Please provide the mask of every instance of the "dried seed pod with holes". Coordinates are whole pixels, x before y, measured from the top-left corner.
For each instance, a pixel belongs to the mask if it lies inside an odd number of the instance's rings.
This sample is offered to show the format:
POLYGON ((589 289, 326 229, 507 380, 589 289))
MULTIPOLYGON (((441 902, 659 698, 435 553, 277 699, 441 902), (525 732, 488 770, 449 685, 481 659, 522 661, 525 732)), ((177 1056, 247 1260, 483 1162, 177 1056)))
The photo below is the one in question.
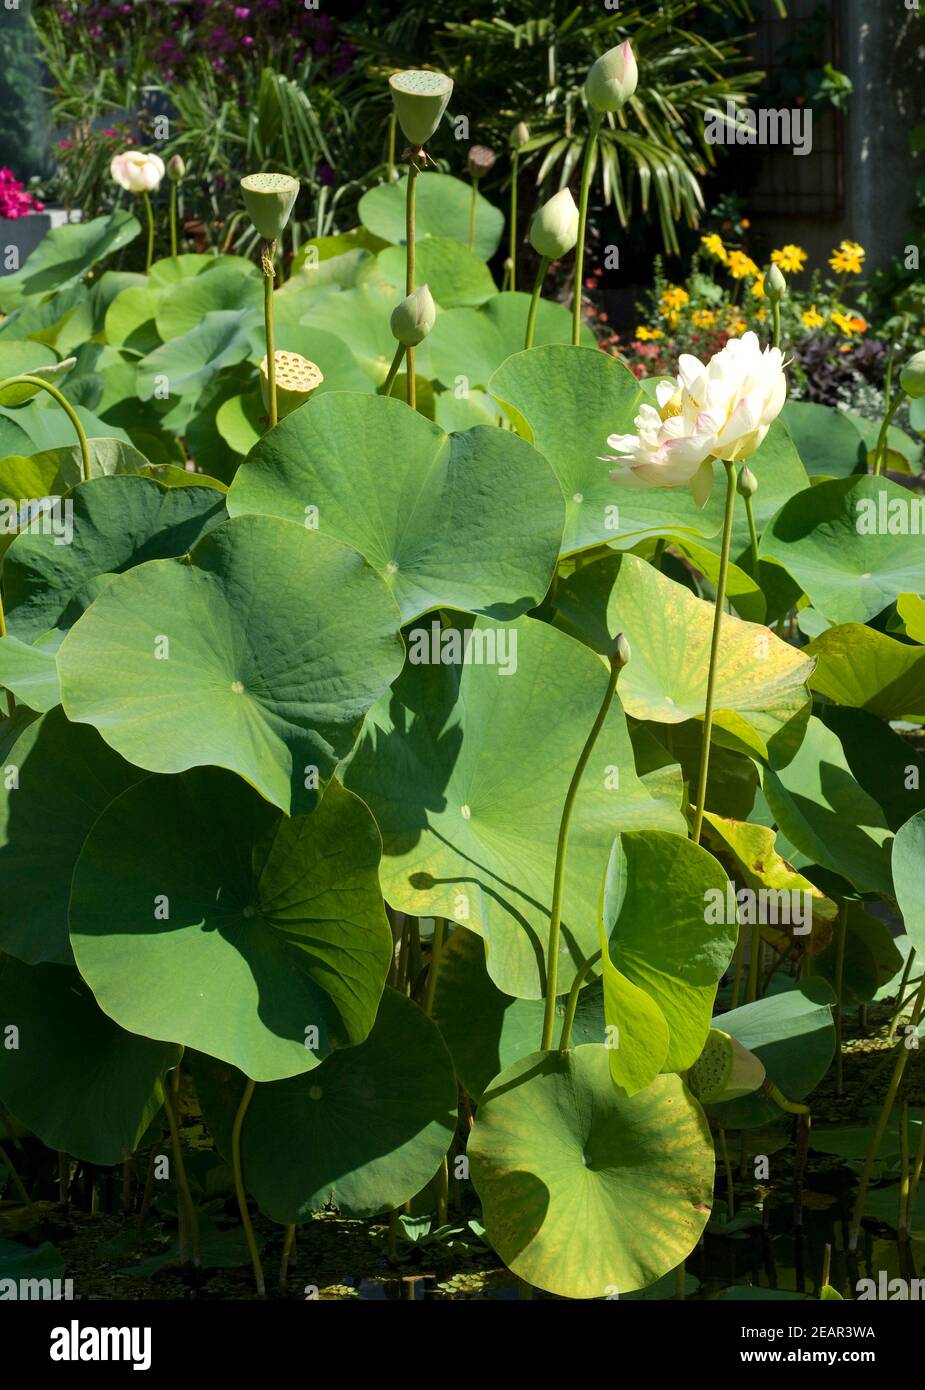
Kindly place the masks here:
POLYGON ((241 190, 247 212, 256 230, 265 241, 273 242, 279 238, 289 219, 299 191, 299 181, 289 176, 272 173, 259 173, 246 176, 241 181, 241 190))
POLYGON ((434 134, 445 111, 453 90, 453 80, 443 73, 413 69, 393 74, 389 80, 396 112, 403 134, 412 146, 421 147, 434 134))
MULTIPOLYGON (((278 419, 282 419, 303 404, 323 381, 323 374, 318 366, 297 353, 279 350, 274 353, 278 419)), ((265 408, 269 409, 268 358, 264 357, 260 366, 260 380, 262 396, 265 408)))
POLYGON ((467 159, 467 171, 472 179, 477 180, 488 174, 496 162, 496 155, 489 147, 481 145, 475 145, 469 148, 467 159))
POLYGON ((763 1084, 766 1074, 764 1066, 760 1059, 741 1045, 736 1039, 719 1029, 710 1029, 702 1053, 687 1074, 687 1086, 703 1104, 715 1104, 751 1094, 763 1084))

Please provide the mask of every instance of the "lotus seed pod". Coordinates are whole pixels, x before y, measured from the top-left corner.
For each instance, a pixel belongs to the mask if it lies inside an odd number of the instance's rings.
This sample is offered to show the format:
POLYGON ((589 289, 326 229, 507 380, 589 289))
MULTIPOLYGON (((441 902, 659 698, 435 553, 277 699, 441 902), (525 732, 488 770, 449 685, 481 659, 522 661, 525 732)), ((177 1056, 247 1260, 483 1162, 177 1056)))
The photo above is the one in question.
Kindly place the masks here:
POLYGON ((624 633, 621 632, 616 638, 614 644, 611 654, 611 665, 621 668, 625 667, 629 662, 631 658, 631 648, 629 642, 624 633))
POLYGON ((765 275, 765 294, 772 303, 779 302, 787 295, 787 282, 778 265, 773 263, 765 275))
POLYGON ((739 475, 737 486, 738 491, 744 497, 750 497, 754 496, 758 489, 758 481, 755 475, 748 465, 744 465, 739 475))
POLYGON ((715 1104, 735 1099, 753 1093, 763 1084, 766 1074, 764 1066, 759 1059, 728 1034, 718 1029, 711 1029, 701 1054, 687 1074, 687 1086, 703 1104, 715 1104))
MULTIPOLYGON (((324 378, 319 367, 297 353, 278 350, 274 354, 277 407, 278 418, 282 419, 303 404, 321 384, 324 378)), ((260 366, 260 386, 265 409, 269 410, 268 358, 264 357, 260 366)))
POLYGON ((299 181, 289 176, 273 173, 259 173, 246 176, 240 183, 246 210, 256 230, 264 240, 272 242, 279 238, 288 222, 299 191, 299 181))
POLYGON ((631 44, 627 41, 605 53, 595 61, 588 73, 585 84, 585 91, 588 102, 595 111, 601 114, 618 111, 635 92, 638 81, 638 70, 631 44))
POLYGON ((467 171, 472 179, 477 180, 489 173, 496 161, 496 154, 488 147, 477 144, 469 148, 467 159, 467 171))
POLYGON ((445 111, 453 90, 453 80, 441 72, 418 70, 407 70, 392 75, 389 80, 396 112, 403 133, 410 144, 416 148, 424 145, 434 134, 445 111))
POLYGON ((528 125, 523 121, 519 121, 513 128, 510 135, 510 144, 513 149, 518 150, 524 146, 530 137, 530 131, 528 125))
POLYGON ((416 289, 398 304, 392 313, 390 321, 391 331, 396 340, 406 347, 415 347, 427 337, 433 327, 436 315, 436 306, 428 286, 426 284, 416 289))
POLYGON ((557 259, 571 251, 577 243, 579 220, 579 211, 569 188, 564 188, 539 208, 532 219, 529 234, 530 243, 539 255, 551 260, 557 259))
POLYGON ((166 172, 169 180, 176 183, 180 181, 184 178, 186 171, 185 162, 179 154, 175 154, 168 160, 166 172))
POLYGON ((916 399, 925 397, 925 349, 915 354, 904 366, 900 375, 900 384, 909 397, 916 399))

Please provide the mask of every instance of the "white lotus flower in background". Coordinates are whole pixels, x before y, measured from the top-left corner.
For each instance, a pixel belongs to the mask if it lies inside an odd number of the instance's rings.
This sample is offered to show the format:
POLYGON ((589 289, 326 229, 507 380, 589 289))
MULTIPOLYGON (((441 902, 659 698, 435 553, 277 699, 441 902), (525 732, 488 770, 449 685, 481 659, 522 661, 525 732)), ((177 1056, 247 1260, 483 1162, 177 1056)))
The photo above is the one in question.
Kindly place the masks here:
POLYGON ((623 463, 624 467, 611 472, 611 479, 619 485, 669 487, 689 485, 698 506, 705 506, 713 483, 712 459, 740 463, 754 455, 787 399, 783 356, 779 348, 762 348, 753 331, 739 339, 732 339, 705 365, 691 355, 681 354, 677 384, 662 382, 657 388, 658 409, 645 403, 634 421, 636 435, 611 435, 606 443, 616 452, 604 461, 623 463))
POLYGON ((134 149, 129 149, 113 157, 111 164, 111 176, 122 188, 134 194, 152 193, 157 188, 165 175, 165 164, 158 155, 134 149))

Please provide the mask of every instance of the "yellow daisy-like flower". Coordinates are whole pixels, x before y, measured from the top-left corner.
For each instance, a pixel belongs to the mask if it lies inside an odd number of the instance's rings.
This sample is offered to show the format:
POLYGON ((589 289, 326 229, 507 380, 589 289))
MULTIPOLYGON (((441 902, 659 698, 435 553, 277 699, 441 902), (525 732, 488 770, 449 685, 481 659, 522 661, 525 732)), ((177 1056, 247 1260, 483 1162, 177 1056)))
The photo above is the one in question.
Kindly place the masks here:
POLYGON ((759 322, 764 323, 767 318, 767 312, 764 308, 760 308, 757 313, 757 318, 759 322))
POLYGON ((795 244, 787 244, 783 247, 772 251, 771 258, 772 262, 778 265, 783 272, 800 273, 804 268, 809 253, 795 244))
POLYGON ((698 309, 693 311, 691 321, 694 327, 701 329, 708 329, 714 326, 716 322, 716 314, 712 311, 704 309, 698 309))
POLYGON ((853 241, 843 240, 838 249, 834 251, 829 260, 829 264, 836 273, 844 274, 846 273, 861 274, 866 253, 863 247, 853 241))
POLYGON ((725 264, 728 259, 728 254, 720 236, 715 233, 701 237, 701 243, 710 255, 725 264))
POLYGON ((803 311, 801 316, 804 327, 808 330, 810 330, 824 326, 825 322, 824 316, 818 313, 815 305, 813 305, 807 310, 803 311))
POLYGON ((848 337, 865 332, 867 328, 866 321, 857 316, 851 316, 838 312, 833 312, 830 317, 833 323, 848 337))
POLYGON ((741 317, 732 317, 727 321, 726 330, 730 336, 737 337, 745 333, 747 329, 747 324, 741 317))
POLYGON ((751 288, 750 293, 755 297, 760 299, 765 297, 765 278, 764 273, 760 273, 751 288))
POLYGON ((669 285, 661 296, 660 302, 662 309, 671 312, 678 312, 689 300, 689 293, 681 286, 669 285))
POLYGON ((656 329, 651 329, 645 326, 638 326, 636 334, 637 339, 641 341, 652 341, 660 339, 664 337, 663 331, 656 329))
POLYGON ((729 253, 728 262, 729 271, 733 278, 738 280, 760 275, 759 267, 751 258, 741 251, 735 250, 729 253))

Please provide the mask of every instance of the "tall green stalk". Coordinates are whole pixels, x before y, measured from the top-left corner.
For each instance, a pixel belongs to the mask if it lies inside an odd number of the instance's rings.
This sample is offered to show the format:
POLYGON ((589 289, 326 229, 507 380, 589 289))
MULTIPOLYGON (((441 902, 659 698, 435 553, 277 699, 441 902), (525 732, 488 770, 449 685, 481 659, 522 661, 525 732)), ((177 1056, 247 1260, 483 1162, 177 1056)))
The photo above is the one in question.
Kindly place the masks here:
POLYGON ((878 436, 873 473, 875 477, 881 474, 887 450, 888 432, 891 423, 896 413, 906 397, 906 392, 901 389, 887 406, 881 428, 878 436))
POLYGON ((170 188, 169 207, 171 257, 176 257, 178 253, 177 218, 178 187, 176 181, 171 180, 170 188))
POLYGON ((261 1261, 248 1210, 246 1192, 244 1187, 240 1152, 243 1123, 255 1089, 255 1082, 248 1078, 233 1124, 231 1145, 234 1183, 237 1202, 254 1273, 258 1295, 262 1297, 266 1292, 264 1276, 261 1261))
POLYGON ((516 291, 517 220, 519 151, 515 149, 512 153, 512 166, 509 223, 509 281, 508 288, 512 291, 516 291))
POLYGON ((477 182, 474 178, 472 184, 470 206, 468 236, 468 250, 474 253, 476 241, 477 217, 478 191, 477 182))
POLYGON ((709 766, 717 660, 727 578, 736 487, 736 465, 726 460, 724 464, 727 480, 720 566, 715 598, 709 669, 704 716, 695 818, 693 832, 693 843, 699 843, 704 811, 709 766))
POLYGON ((533 289, 527 320, 525 334, 524 349, 532 348, 539 301, 545 276, 550 262, 547 257, 541 257, 533 289))
POLYGON ((572 344, 578 346, 580 341, 584 248, 586 230, 590 183, 602 117, 600 113, 594 112, 592 116, 584 153, 580 190, 578 236, 575 253, 575 276, 573 302, 572 344))
POLYGON ((0 381, 0 394, 8 385, 27 384, 45 391, 50 394, 66 413, 74 428, 77 435, 81 453, 81 481, 87 481, 91 475, 91 464, 88 439, 77 413, 59 390, 41 377, 28 374, 19 374, 0 381))
POLYGON ((145 191, 142 195, 146 211, 148 232, 147 241, 146 274, 150 274, 153 261, 154 239, 154 221, 152 205, 149 194, 145 191))
MULTIPOLYGON (((416 183, 419 170, 414 154, 410 157, 406 198, 406 296, 412 293, 416 287, 416 183)), ((408 347, 407 352, 407 402, 412 408, 416 408, 415 355, 414 348, 408 347)))
POLYGON ((273 294, 275 275, 274 259, 276 242, 264 240, 261 245, 261 264, 264 280, 264 310, 267 364, 269 426, 272 430, 278 422, 275 352, 274 316, 273 294))
POLYGON ((165 1088, 163 1104, 168 1123, 175 1166, 180 1228, 180 1253, 181 1263, 186 1263, 189 1242, 192 1252, 192 1262, 195 1268, 201 1267, 201 1253, 198 1220, 187 1178, 180 1139, 178 1118, 179 1114, 179 1088, 180 1070, 178 1065, 174 1070, 170 1094, 165 1088))
POLYGON ((404 344, 398 343, 383 389, 383 394, 389 397, 396 376, 406 352, 404 344))

